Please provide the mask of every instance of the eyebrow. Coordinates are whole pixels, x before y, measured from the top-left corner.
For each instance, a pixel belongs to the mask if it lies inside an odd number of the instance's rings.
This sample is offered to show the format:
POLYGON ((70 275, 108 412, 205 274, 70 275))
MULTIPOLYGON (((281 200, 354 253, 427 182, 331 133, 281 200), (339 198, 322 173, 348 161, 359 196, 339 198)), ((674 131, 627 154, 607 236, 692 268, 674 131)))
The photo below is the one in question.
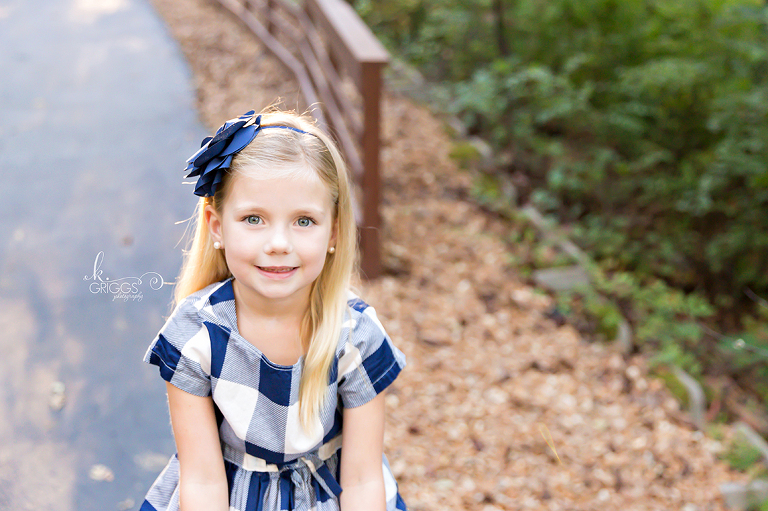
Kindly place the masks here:
MULTIPOLYGON (((309 207, 305 207, 292 211, 292 215, 299 215, 303 214, 315 216, 322 216, 326 213, 320 208, 309 207)), ((247 212, 256 211, 258 212, 263 211, 264 208, 256 204, 248 204, 234 209, 234 214, 237 215, 243 214, 247 212)))

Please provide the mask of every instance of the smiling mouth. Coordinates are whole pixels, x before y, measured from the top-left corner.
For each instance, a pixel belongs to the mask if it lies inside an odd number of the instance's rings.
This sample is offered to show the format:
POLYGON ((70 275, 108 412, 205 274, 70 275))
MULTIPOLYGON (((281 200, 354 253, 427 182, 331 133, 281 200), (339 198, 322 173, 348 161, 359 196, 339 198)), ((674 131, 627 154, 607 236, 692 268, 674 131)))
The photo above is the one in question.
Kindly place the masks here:
POLYGON ((287 273, 297 268, 298 267, 289 267, 285 266, 275 267, 268 267, 256 266, 261 270, 266 272, 275 273, 287 273))

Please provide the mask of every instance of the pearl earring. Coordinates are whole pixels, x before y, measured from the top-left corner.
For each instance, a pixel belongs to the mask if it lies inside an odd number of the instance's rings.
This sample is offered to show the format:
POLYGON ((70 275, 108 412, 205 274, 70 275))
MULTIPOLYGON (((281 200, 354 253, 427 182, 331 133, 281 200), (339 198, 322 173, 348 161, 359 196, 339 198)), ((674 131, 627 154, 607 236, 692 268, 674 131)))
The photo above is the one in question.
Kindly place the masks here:
POLYGON ((332 254, 335 253, 336 249, 333 246, 328 249, 328 253, 332 254))
POLYGON ((215 241, 213 244, 214 249, 218 249, 217 250, 221 248, 221 243, 219 241, 215 241))

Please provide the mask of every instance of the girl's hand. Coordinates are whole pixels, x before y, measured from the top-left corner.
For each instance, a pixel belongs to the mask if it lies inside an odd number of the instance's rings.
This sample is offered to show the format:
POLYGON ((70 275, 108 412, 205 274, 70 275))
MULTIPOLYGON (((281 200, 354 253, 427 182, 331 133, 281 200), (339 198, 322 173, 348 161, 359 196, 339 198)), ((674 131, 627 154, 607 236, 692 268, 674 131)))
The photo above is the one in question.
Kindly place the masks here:
POLYGON ((383 473, 384 403, 384 393, 382 392, 369 402, 356 408, 345 408, 343 414, 343 426, 340 483, 343 490, 340 497, 341 511, 384 511, 386 507, 383 473))
POLYGON ((180 465, 180 511, 227 511, 229 507, 229 495, 219 435, 214 410, 212 397, 199 397, 181 390, 173 385, 166 382, 171 421, 180 465))

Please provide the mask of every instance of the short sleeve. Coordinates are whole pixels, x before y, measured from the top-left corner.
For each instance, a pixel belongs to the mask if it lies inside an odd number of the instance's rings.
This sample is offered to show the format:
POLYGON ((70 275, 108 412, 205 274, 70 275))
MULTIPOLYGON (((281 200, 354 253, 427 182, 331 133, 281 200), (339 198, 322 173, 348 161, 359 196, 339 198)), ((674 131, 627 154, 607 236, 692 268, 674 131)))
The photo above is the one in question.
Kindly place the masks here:
POLYGON ((149 347, 144 357, 144 362, 158 366, 161 377, 178 388, 192 394, 205 397, 211 395, 211 378, 210 373, 211 347, 208 329, 199 317, 197 310, 192 299, 186 299, 177 306, 149 347))
POLYGON ((377 318, 374 308, 359 299, 354 299, 349 302, 352 309, 351 317, 347 323, 349 334, 339 357, 338 370, 338 393, 345 408, 359 407, 370 401, 385 389, 394 381, 406 364, 405 355, 394 345, 377 318))

